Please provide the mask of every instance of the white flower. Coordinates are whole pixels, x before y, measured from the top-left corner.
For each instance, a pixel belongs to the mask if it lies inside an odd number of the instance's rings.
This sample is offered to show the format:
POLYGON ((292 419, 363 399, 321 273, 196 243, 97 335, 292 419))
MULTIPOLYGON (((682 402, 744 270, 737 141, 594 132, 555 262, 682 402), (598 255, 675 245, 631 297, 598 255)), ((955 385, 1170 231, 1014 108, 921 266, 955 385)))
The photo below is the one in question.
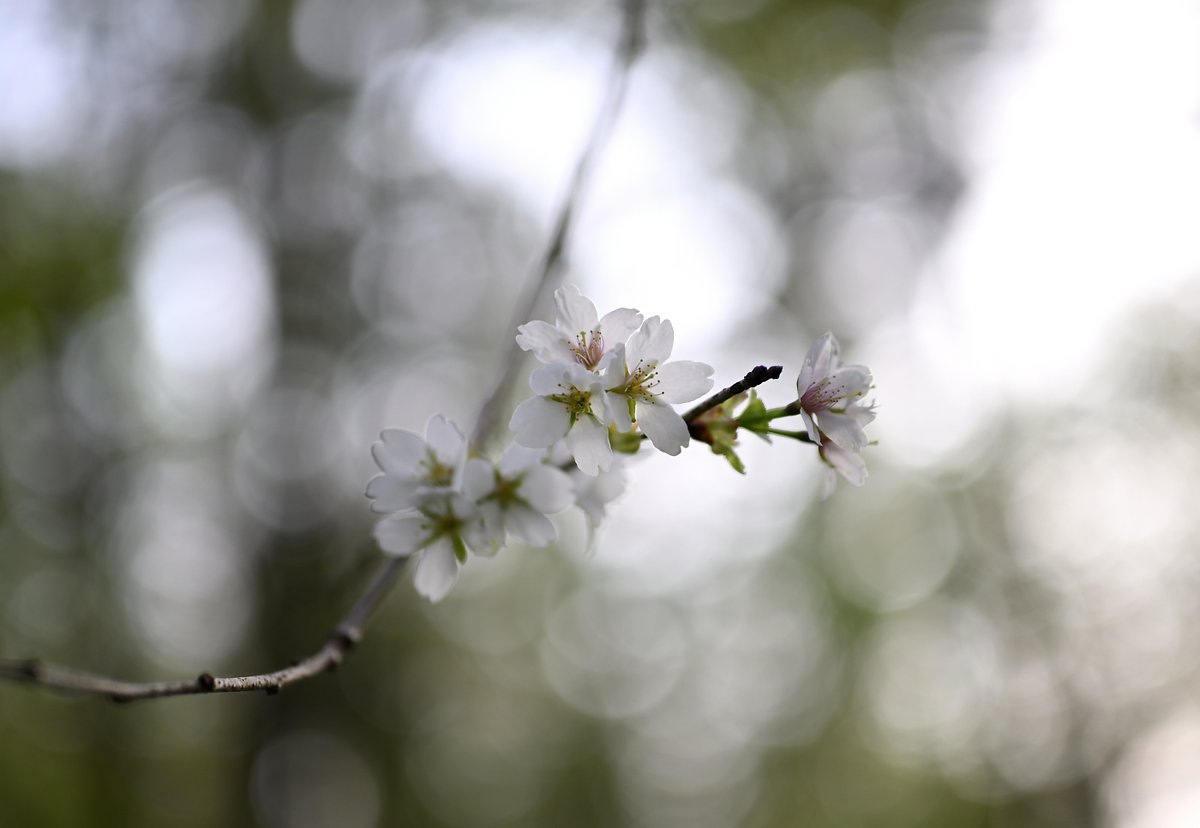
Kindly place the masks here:
POLYGON ((554 325, 538 320, 519 326, 516 341, 523 350, 532 351, 536 358, 546 364, 576 362, 591 371, 597 371, 612 348, 623 343, 637 328, 643 318, 637 310, 626 308, 617 309, 599 318, 594 304, 573 285, 566 285, 555 291, 556 321, 554 325))
POLYGON ((459 565, 466 561, 468 548, 476 551, 492 549, 493 541, 487 534, 475 505, 460 493, 448 492, 439 495, 429 494, 423 498, 418 511, 385 518, 375 526, 375 536, 382 549, 389 554, 403 558, 421 551, 414 579, 416 591, 433 602, 440 601, 451 589, 457 577, 459 565))
POLYGON ((571 480, 564 472, 543 462, 541 452, 514 444, 509 447, 496 465, 480 458, 469 460, 464 473, 464 492, 476 503, 488 533, 501 544, 506 533, 529 545, 546 546, 557 539, 557 530, 547 515, 559 512, 571 505, 573 498, 571 480))
POLYGON ((872 381, 871 371, 863 365, 840 365, 838 343, 831 333, 827 332, 815 342, 807 354, 797 380, 798 408, 810 439, 821 446, 825 437, 842 448, 852 451, 860 449, 868 443, 863 426, 875 416, 867 409, 870 418, 862 422, 861 410, 857 415, 847 415, 850 406, 870 389, 872 381))
POLYGON ((607 408, 604 388, 600 378, 578 363, 556 363, 534 370, 529 384, 536 395, 520 404, 513 413, 510 424, 518 444, 531 448, 546 448, 564 437, 578 467, 586 474, 593 475, 610 467, 613 458, 608 436, 609 412, 607 408))
POLYGON ((609 411, 619 431, 629 431, 634 421, 657 449, 671 455, 677 455, 690 441, 687 425, 670 404, 689 402, 706 393, 712 386, 712 367, 703 363, 688 361, 665 362, 673 347, 673 328, 670 322, 655 316, 646 320, 630 338, 624 348, 616 347, 605 372, 605 387, 609 397, 609 411))
POLYGON ((426 438, 405 430, 389 429, 381 432, 381 441, 372 445, 372 456, 383 473, 368 481, 366 496, 372 499, 371 510, 377 513, 400 512, 416 508, 425 494, 449 491, 459 484, 467 453, 467 441, 456 426, 439 414, 432 416, 426 425, 426 438))

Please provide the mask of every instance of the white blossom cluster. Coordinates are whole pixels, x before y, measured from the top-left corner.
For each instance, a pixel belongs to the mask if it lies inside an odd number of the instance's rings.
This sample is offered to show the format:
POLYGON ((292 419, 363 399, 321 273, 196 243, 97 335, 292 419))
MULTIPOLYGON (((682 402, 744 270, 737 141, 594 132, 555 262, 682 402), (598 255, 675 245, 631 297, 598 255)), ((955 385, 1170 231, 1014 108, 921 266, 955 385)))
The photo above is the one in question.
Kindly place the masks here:
MULTIPOLYGON (((398 429, 385 430, 371 452, 382 473, 370 480, 366 490, 374 512, 389 515, 376 525, 375 535, 384 552, 400 557, 419 555, 414 582, 418 592, 434 602, 448 594, 469 554, 492 556, 510 540, 541 547, 557 540, 557 529, 549 517, 574 505, 585 513, 590 531, 603 519, 606 507, 623 489, 624 475, 612 446, 624 434, 623 451, 636 451, 642 437, 665 454, 676 455, 690 442, 689 426, 672 405, 693 401, 711 390, 713 369, 705 363, 670 359, 674 331, 671 322, 624 307, 600 317, 593 303, 571 285, 555 292, 556 322, 532 321, 518 327, 517 344, 541 362, 528 381, 534 395, 517 406, 509 423, 515 439, 496 462, 469 454, 468 441, 455 425, 439 414, 429 419, 424 436, 398 429)), ((874 419, 874 405, 861 401, 873 379, 864 366, 840 364, 836 339, 826 333, 809 351, 797 382, 798 399, 787 407, 768 411, 754 397, 737 418, 731 408, 745 399, 741 396, 719 407, 698 435, 742 470, 733 450, 738 428, 796 437, 816 444, 827 469, 823 495, 828 497, 839 473, 855 486, 865 482, 866 468, 859 453, 868 442, 863 428, 874 419), (768 427, 772 419, 800 414, 806 432, 785 432, 768 427)))
POLYGON ((366 492, 375 512, 390 515, 377 524, 375 535, 383 551, 396 556, 420 555, 414 580, 417 591, 434 602, 448 594, 469 554, 493 556, 510 538, 537 547, 555 542, 558 532, 547 516, 578 505, 593 528, 603 518, 606 504, 620 494, 625 476, 615 464, 609 435, 639 429, 656 448, 675 456, 690 441, 687 426, 671 405, 698 399, 712 387, 712 367, 689 361, 667 362, 674 342, 671 323, 656 316, 645 320, 637 310, 623 308, 599 317, 593 303, 571 285, 555 291, 556 324, 534 321, 518 327, 517 343, 543 363, 529 378, 534 395, 515 410, 510 425, 517 438, 495 463, 481 457, 468 457, 468 442, 458 428, 439 414, 430 419, 424 436, 398 429, 385 430, 371 452, 382 473, 369 481, 366 492))

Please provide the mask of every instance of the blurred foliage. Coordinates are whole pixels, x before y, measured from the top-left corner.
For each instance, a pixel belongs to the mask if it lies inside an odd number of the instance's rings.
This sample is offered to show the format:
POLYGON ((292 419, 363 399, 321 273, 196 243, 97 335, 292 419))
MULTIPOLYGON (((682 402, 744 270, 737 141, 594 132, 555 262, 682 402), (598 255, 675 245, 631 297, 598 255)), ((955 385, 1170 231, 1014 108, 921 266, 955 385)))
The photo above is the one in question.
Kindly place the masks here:
MULTIPOLYGON (((1154 353, 1155 372, 1130 371, 1159 409, 1122 412, 1138 428, 1105 428, 1068 414, 1016 413, 982 440, 974 470, 884 468, 861 493, 809 511, 799 477, 774 480, 791 506, 762 513, 752 492, 766 461, 755 448, 736 508, 725 514, 692 512, 708 547, 682 547, 712 569, 656 590, 580 561, 583 530, 568 523, 560 549, 507 554, 431 608, 401 585, 354 656, 337 672, 271 697, 182 698, 123 707, 0 686, 0 824, 15 826, 263 825, 268 826, 1014 826, 1099 824, 1126 782, 1112 770, 1157 703, 1176 704, 1195 669, 1172 663, 1194 636, 1196 567, 1166 554, 1195 535, 1150 501, 1188 478, 1196 436, 1194 317, 1184 309, 1162 341, 1139 341, 1122 353, 1154 353), (1053 482, 1097 462, 1135 465, 1147 462, 1136 486, 1081 503, 1053 482), (1145 534, 1112 535, 1094 509, 1145 508, 1145 534), (1046 492, 1057 492, 1062 522, 1037 510, 1046 492), (1128 549, 1142 550, 1163 567, 1130 565, 1128 549), (778 531, 758 546, 748 533, 758 523, 778 531), (1131 616, 1153 627, 1140 639, 1126 627, 1131 616), (1082 523, 1089 551, 1070 545, 1082 523)), ((0 121, 0 650, 141 678, 267 670, 313 650, 360 589, 377 560, 361 487, 372 472, 367 446, 382 426, 417 428, 435 410, 467 422, 484 390, 546 218, 495 183, 476 180, 440 160, 417 111, 424 76, 475 30, 504 23, 534 46, 563 31, 607 42, 616 30, 615 4, 238 0, 199 4, 170 0, 53 1, 14 20, 7 44, 29 61, 30 100, 59 95, 55 119, 35 108, 0 121)), ((795 325, 863 338, 909 303, 922 257, 938 242, 965 179, 954 152, 952 76, 989 44, 989 5, 918 0, 701 0, 652 4, 647 62, 683 53, 700 113, 715 87, 747 115, 721 174, 761 199, 783 239, 782 277, 736 333, 771 354, 802 354, 795 325), (901 227, 914 252, 865 283, 848 282, 830 261, 836 238, 867 207, 883 229, 901 227)))

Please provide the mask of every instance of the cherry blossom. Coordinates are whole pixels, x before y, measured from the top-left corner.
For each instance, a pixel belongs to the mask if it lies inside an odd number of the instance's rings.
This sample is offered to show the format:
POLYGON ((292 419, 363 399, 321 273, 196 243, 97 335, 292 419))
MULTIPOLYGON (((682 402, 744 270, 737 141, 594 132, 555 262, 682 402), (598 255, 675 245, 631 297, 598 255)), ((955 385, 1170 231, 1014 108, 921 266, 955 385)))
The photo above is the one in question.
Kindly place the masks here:
POLYGON ((605 372, 605 389, 609 399, 608 409, 619 432, 629 431, 635 422, 656 448, 670 455, 677 455, 690 441, 687 425, 671 404, 693 401, 712 388, 712 367, 703 363, 683 360, 666 362, 673 348, 673 328, 671 322, 655 316, 647 319, 629 339, 625 347, 616 347, 605 372))
POLYGON ((634 309, 619 308, 599 318, 594 304, 573 285, 566 285, 555 291, 556 321, 554 325, 538 320, 519 326, 516 341, 521 348, 532 352, 537 359, 546 364, 565 363, 576 363, 591 371, 598 371, 611 349, 624 343, 642 322, 642 315, 634 309))
POLYGON ((810 439, 820 446, 825 438, 850 451, 857 451, 867 444, 861 413, 848 417, 846 411, 856 398, 860 398, 871 388, 872 378, 870 370, 862 365, 840 365, 839 346, 832 333, 826 332, 813 345, 806 356, 797 380, 798 408, 810 439))

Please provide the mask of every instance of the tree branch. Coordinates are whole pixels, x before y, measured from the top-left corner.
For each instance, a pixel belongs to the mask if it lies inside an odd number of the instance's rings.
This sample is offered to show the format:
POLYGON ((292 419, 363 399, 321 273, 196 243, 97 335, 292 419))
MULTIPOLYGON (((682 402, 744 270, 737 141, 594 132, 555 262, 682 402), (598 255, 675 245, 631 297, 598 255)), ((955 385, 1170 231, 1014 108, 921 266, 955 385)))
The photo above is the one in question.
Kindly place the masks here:
POLYGON ((119 703, 172 696, 256 691, 261 690, 273 695, 286 686, 334 669, 362 638, 367 623, 403 571, 407 559, 389 558, 363 593, 330 635, 321 650, 288 667, 264 674, 218 678, 206 672, 191 681, 157 682, 129 682, 34 659, 0 659, 0 679, 36 684, 49 689, 77 694, 105 696, 119 703))
POLYGON ((778 379, 783 371, 782 366, 774 366, 768 367, 760 365, 754 368, 745 375, 743 379, 715 393, 698 404, 683 415, 683 419, 689 425, 705 413, 737 395, 763 384, 768 381, 778 379))
MULTIPOLYGON (((564 257, 578 206, 585 192, 596 161, 607 142, 626 96, 631 69, 644 48, 645 0, 624 0, 621 32, 614 50, 613 60, 603 102, 554 220, 553 230, 530 283, 509 327, 510 332, 531 318, 542 296, 555 282, 564 257)), ((523 353, 511 336, 504 358, 502 374, 480 409, 470 441, 473 448, 480 449, 486 444, 496 429, 507 392, 517 379, 523 353)))
MULTIPOLYGON (((34 659, 0 659, 0 680, 22 682, 73 694, 105 696, 119 703, 172 696, 259 691, 275 694, 284 687, 334 669, 362 638, 368 621, 401 575, 407 559, 388 558, 366 589, 317 652, 288 667, 263 674, 219 678, 205 672, 192 681, 154 682, 129 682, 34 659)), ((552 282, 562 261, 575 214, 596 160, 607 141, 626 94, 630 71, 644 45, 645 0, 622 0, 622 26, 603 103, 553 223, 553 230, 536 272, 537 278, 526 295, 514 327, 529 318, 541 295, 552 282)), ((471 442, 478 447, 487 440, 493 429, 506 391, 514 381, 521 352, 513 340, 507 352, 505 374, 482 406, 471 442)))

